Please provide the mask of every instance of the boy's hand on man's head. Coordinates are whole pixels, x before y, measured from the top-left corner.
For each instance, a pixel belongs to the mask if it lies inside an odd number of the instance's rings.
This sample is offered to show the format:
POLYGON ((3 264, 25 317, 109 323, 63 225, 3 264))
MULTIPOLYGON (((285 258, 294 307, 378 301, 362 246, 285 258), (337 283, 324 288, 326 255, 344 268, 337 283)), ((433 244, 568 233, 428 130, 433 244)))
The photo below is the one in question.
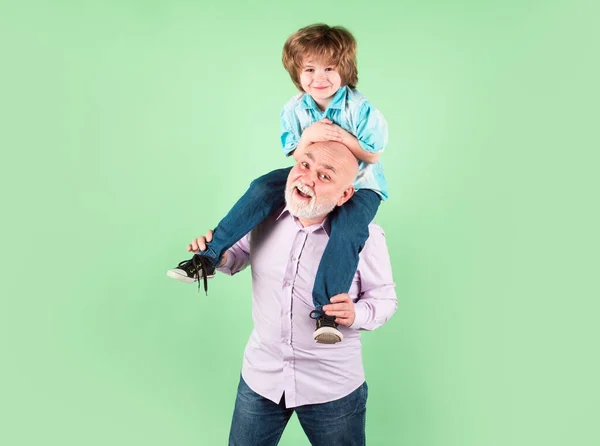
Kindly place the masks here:
POLYGON ((356 138, 351 133, 334 123, 331 123, 331 125, 334 129, 338 131, 340 135, 340 140, 343 140, 349 137, 356 138))
POLYGON ((341 143, 342 137, 341 128, 328 119, 324 119, 319 121, 318 121, 305 129, 301 136, 301 140, 304 140, 304 145, 308 145, 312 143, 326 141, 340 141, 341 143))

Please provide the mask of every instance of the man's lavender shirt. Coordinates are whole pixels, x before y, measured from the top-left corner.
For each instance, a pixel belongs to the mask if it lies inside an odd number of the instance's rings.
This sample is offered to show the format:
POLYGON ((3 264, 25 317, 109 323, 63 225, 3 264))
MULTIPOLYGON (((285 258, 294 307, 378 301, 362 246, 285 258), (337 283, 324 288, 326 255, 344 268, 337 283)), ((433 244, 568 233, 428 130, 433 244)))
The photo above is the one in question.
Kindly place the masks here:
POLYGON ((313 285, 320 259, 327 244, 329 228, 328 222, 303 228, 298 220, 285 208, 281 213, 268 219, 228 250, 227 262, 218 271, 232 275, 251 265, 253 298, 252 312, 254 327, 245 350, 242 371, 242 377, 253 391, 278 404, 284 392, 287 407, 330 402, 346 396, 358 388, 365 380, 362 360, 360 330, 372 330, 384 324, 395 313, 397 301, 385 236, 381 228, 375 224, 369 226, 370 235, 360 255, 359 263, 349 294, 355 305, 355 321, 351 327, 338 326, 345 338, 340 344, 317 344, 312 338, 316 322, 308 316, 314 308, 312 297, 313 285))

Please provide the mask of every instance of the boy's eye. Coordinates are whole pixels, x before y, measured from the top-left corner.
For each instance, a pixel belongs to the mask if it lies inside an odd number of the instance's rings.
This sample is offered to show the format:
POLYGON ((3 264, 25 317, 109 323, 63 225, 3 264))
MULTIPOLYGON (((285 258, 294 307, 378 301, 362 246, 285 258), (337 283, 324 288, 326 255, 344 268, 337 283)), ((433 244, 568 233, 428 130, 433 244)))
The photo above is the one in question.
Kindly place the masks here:
POLYGON ((324 70, 327 71, 332 71, 335 69, 332 67, 328 67, 324 70))
POLYGON ((312 68, 307 68, 306 67, 305 72, 312 72, 315 70, 312 68))

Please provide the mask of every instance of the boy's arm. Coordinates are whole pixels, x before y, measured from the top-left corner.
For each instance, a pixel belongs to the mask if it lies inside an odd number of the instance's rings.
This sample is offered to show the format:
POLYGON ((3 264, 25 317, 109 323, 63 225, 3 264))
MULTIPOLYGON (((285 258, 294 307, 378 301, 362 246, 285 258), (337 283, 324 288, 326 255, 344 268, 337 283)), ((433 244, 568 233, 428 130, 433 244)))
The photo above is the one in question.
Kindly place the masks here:
POLYGON ((339 127, 342 135, 342 143, 347 146, 358 159, 370 164, 377 162, 379 160, 380 154, 386 147, 388 140, 388 132, 387 123, 381 113, 367 101, 364 101, 362 105, 358 107, 355 113, 354 120, 356 124, 353 134, 339 127))
POLYGON ((284 108, 281 114, 280 120, 281 126, 281 141, 283 150, 286 156, 293 155, 297 162, 300 155, 306 147, 316 142, 329 140, 342 142, 342 137, 341 128, 334 124, 329 119, 324 119, 313 124, 308 127, 302 132, 297 118, 284 108))
POLYGON ((291 108, 287 106, 283 109, 280 116, 282 148, 286 156, 292 155, 297 160, 306 147, 316 142, 323 141, 337 141, 347 146, 356 158, 369 164, 376 163, 387 142, 387 124, 380 112, 365 101, 357 110, 354 120, 357 124, 355 130, 356 136, 342 128, 328 119, 324 119, 316 122, 302 131, 297 117, 291 108))
POLYGON ((341 135, 342 135, 341 142, 343 144, 351 151, 356 158, 368 164, 372 164, 377 162, 380 157, 380 153, 376 153, 370 152, 364 149, 357 138, 349 132, 340 127, 339 127, 341 135))
POLYGON ((298 120, 293 115, 293 111, 286 106, 282 110, 280 116, 280 125, 281 129, 280 136, 283 151, 287 157, 295 151, 301 139, 300 137, 301 129, 298 120))

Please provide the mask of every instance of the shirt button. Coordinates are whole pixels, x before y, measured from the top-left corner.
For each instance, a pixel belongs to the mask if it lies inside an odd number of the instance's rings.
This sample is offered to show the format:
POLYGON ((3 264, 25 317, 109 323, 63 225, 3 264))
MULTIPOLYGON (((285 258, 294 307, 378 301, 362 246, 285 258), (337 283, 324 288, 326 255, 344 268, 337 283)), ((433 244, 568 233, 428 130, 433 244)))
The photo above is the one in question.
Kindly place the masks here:
POLYGON ((294 262, 297 261, 297 257, 292 257, 292 261, 294 262))

